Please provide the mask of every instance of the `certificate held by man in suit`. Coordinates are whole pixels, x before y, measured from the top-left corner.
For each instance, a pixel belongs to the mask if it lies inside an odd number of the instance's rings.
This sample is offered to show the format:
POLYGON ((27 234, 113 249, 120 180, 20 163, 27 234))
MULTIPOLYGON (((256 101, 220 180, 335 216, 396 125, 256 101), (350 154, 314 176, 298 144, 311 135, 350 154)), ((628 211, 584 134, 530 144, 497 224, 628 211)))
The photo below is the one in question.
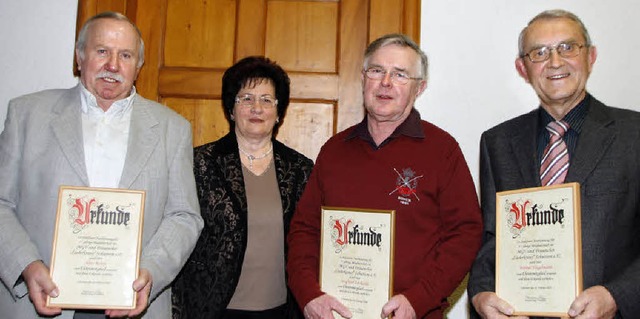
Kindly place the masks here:
POLYGON ((514 307, 516 315, 568 317, 567 313, 573 301, 582 290, 582 255, 580 202, 579 183, 568 183, 558 185, 501 192, 496 194, 496 294, 514 307))
POLYGON ((59 196, 52 257, 50 271, 52 279, 59 289, 59 296, 55 298, 48 297, 47 306, 78 309, 134 309, 136 304, 136 294, 131 285, 138 276, 145 197, 145 191, 118 189, 60 186, 59 196))

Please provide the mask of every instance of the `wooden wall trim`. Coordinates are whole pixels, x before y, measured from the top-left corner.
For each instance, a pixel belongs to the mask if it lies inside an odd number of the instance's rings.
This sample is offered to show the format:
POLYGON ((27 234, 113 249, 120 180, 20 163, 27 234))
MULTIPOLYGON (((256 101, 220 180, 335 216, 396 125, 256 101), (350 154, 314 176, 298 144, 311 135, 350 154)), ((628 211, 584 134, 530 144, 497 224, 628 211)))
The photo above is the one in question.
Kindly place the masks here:
MULTIPOLYGON (((221 95, 223 70, 196 68, 164 67, 159 74, 159 85, 158 94, 162 97, 181 97, 214 99, 220 99, 221 95)), ((296 72, 289 72, 289 76, 291 80, 291 95, 298 101, 338 101, 339 95, 339 79, 337 75, 333 74, 302 73, 296 72)))
POLYGON ((402 32, 407 35, 411 37, 417 44, 420 44, 420 35, 421 13, 421 0, 405 0, 404 8, 403 13, 403 25, 402 32))

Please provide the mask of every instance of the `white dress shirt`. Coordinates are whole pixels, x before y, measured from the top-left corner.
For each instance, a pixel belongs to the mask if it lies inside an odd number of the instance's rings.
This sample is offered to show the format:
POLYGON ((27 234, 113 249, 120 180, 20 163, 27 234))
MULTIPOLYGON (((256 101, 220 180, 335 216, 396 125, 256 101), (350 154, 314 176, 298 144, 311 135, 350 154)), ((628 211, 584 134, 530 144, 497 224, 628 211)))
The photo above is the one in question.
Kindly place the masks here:
POLYGON ((81 83, 82 88, 81 93, 82 123, 85 162, 90 187, 97 187, 117 188, 123 171, 127 151, 133 98, 136 93, 135 86, 127 98, 114 102, 105 113, 97 104, 96 99, 81 83))

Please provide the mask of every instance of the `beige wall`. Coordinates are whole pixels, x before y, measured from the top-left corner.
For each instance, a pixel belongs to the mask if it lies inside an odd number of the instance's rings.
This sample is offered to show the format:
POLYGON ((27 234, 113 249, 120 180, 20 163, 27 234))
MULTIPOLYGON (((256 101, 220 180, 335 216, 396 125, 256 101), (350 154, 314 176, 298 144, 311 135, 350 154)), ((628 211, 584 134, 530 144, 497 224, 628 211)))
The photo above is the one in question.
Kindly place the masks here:
POLYGON ((48 88, 69 87, 77 83, 72 74, 73 51, 77 5, 77 0, 23 0, 17 1, 1 0, 0 5, 0 40, 2 41, 0 53, 0 96, 0 130, 4 129, 4 122, 8 102, 11 98, 24 94, 48 88))

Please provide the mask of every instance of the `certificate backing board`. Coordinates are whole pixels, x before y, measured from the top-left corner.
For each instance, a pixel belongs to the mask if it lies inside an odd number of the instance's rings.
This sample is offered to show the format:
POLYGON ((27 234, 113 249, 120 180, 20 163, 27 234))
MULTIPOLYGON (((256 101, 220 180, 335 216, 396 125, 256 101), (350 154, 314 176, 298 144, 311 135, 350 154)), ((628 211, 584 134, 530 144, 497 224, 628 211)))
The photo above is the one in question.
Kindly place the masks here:
POLYGON ((496 294, 514 307, 516 315, 568 317, 567 313, 572 302, 582 290, 582 257, 580 195, 578 182, 558 185, 523 189, 496 193, 496 294))
POLYGON ((59 296, 55 298, 47 297, 47 306, 77 309, 135 309, 137 296, 132 287, 132 283, 138 277, 145 198, 145 191, 120 189, 60 186, 50 273, 52 279, 59 289, 59 296))
POLYGON ((393 268, 394 246, 395 210, 376 210, 352 208, 322 207, 320 274, 320 283, 322 291, 335 297, 351 310, 353 315, 352 319, 360 319, 379 318, 382 307, 393 294, 393 268))

